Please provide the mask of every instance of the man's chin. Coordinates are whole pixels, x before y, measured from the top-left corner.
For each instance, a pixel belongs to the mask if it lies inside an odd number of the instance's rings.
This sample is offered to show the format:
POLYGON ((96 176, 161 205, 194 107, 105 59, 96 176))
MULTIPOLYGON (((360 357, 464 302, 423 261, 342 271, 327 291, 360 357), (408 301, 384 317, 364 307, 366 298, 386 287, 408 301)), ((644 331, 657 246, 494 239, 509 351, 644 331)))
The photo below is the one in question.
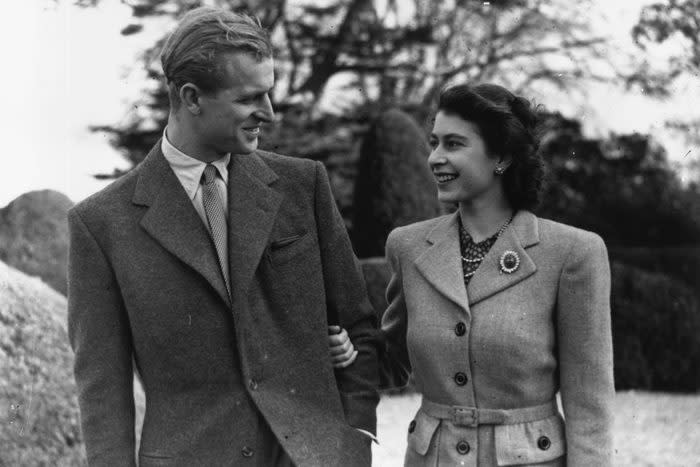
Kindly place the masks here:
POLYGON ((243 155, 252 153, 257 150, 258 146, 257 138, 254 142, 247 142, 244 144, 239 144, 235 146, 235 149, 232 148, 229 152, 233 154, 239 154, 243 155))

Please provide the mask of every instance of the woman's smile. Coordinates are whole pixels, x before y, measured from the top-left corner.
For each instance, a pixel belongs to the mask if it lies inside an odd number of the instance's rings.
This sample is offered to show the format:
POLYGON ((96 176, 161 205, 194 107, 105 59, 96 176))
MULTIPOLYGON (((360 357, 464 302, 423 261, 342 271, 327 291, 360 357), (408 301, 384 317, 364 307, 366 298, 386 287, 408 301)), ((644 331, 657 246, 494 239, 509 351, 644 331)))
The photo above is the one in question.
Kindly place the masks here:
POLYGON ((458 175, 454 173, 438 172, 434 172, 434 175, 436 179, 439 184, 444 184, 449 182, 458 178, 458 175))

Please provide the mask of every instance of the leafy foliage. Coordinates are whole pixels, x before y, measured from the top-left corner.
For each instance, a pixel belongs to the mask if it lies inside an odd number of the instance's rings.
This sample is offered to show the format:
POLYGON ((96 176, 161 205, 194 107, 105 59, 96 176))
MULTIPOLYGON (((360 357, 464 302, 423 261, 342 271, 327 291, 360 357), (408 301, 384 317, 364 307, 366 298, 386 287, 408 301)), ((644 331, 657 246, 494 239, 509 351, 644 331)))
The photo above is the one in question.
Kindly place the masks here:
MULTIPOLYGON (((626 80, 629 86, 637 86, 649 95, 667 97, 673 88, 685 78, 700 79, 700 0, 662 0, 643 7, 638 21, 632 31, 632 36, 636 44, 645 52, 663 47, 667 50, 672 50, 670 57, 660 65, 653 66, 645 60, 626 80)), ((677 130, 678 135, 697 148, 690 151, 678 165, 692 175, 693 183, 700 183, 700 160, 697 149, 700 144, 700 118, 679 118, 666 122, 668 128, 677 130)))
POLYGON ((25 193, 0 210, 0 260, 17 269, 30 275, 39 277, 56 290, 65 295, 67 290, 68 236, 67 210, 74 204, 64 195, 50 190, 25 193))
MULTIPOLYGON (((563 89, 576 82, 572 77, 600 77, 595 74, 607 60, 604 40, 591 32, 585 18, 589 0, 572 5, 564 0, 513 0, 491 3, 456 0, 437 2, 391 0, 382 4, 369 0, 332 0, 320 6, 312 2, 275 0, 269 1, 217 0, 206 3, 256 15, 272 33, 276 54, 278 84, 273 97, 281 125, 294 125, 294 121, 307 122, 306 133, 313 132, 319 120, 327 118, 318 105, 332 79, 346 80, 345 90, 351 90, 356 100, 337 110, 345 115, 406 104, 430 104, 443 83, 451 80, 480 81, 496 79, 515 89, 522 89, 544 81, 563 89)), ((142 53, 140 62, 150 79, 141 100, 134 105, 121 125, 94 127, 95 131, 110 133, 112 142, 132 164, 138 163, 158 138, 167 118, 167 97, 156 59, 163 43, 162 39, 142 53)), ((133 21, 121 30, 124 35, 138 34, 145 22, 152 17, 175 17, 204 2, 197 0, 136 0, 128 3, 133 11, 133 21)), ((100 0, 87 0, 77 3, 87 6, 98 4, 100 0)), ((267 137, 272 146, 286 143, 267 137)), ((102 176, 110 178, 122 174, 116 171, 102 176)), ((272 130, 272 138, 280 133, 272 130)))
POLYGON ((390 270, 388 264, 383 255, 381 257, 363 258, 359 260, 367 287, 368 296, 377 316, 377 321, 380 322, 384 312, 388 305, 386 298, 386 288, 390 279, 390 270))
POLYGON ((76 466, 85 465, 84 452, 80 430, 76 392, 72 371, 73 356, 68 345, 68 337, 64 328, 66 320, 66 301, 64 297, 36 279, 31 278, 0 262, 0 380, 2 384, 0 399, 6 415, 0 427, 0 465, 25 466, 76 466))
POLYGON ((429 148, 423 132, 410 116, 395 109, 381 114, 367 134, 362 145, 355 185, 351 236, 356 254, 361 257, 383 256, 386 239, 390 231, 400 226, 434 217, 440 213, 440 206, 437 200, 434 180, 427 164, 429 148))
POLYGON ((613 135, 605 139, 586 138, 582 135, 580 122, 553 113, 543 115, 542 152, 550 168, 548 188, 539 215, 597 232, 612 246, 644 246, 683 245, 697 243, 700 238, 700 192, 694 184, 684 188, 669 164, 664 150, 648 136, 639 134, 613 135))
POLYGON ((700 332, 700 301, 689 287, 664 275, 648 273, 632 267, 620 264, 613 264, 612 317, 616 389, 634 389, 694 392, 700 389, 700 341, 696 338, 700 332))
POLYGON ((674 77, 683 72, 689 72, 697 75, 700 71, 700 3, 696 0, 668 0, 648 5, 643 9, 638 22, 632 30, 632 37, 641 48, 646 49, 651 45, 663 43, 671 40, 678 39, 684 43, 683 52, 673 57, 669 60, 667 72, 668 76, 674 77))
POLYGON ((700 246, 676 247, 641 248, 627 247, 615 247, 610 249, 610 255, 613 260, 630 265, 648 272, 666 275, 685 284, 695 291, 700 302, 700 246))

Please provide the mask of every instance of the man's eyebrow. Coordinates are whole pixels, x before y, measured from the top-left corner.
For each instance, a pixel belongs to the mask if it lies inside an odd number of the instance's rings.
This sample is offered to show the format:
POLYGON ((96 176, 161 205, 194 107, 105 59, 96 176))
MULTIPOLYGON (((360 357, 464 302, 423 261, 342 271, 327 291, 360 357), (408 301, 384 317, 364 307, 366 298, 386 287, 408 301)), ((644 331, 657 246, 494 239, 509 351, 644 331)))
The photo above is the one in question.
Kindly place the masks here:
POLYGON ((255 89, 244 91, 242 92, 240 97, 253 97, 268 93, 274 88, 272 87, 268 88, 265 88, 255 89))

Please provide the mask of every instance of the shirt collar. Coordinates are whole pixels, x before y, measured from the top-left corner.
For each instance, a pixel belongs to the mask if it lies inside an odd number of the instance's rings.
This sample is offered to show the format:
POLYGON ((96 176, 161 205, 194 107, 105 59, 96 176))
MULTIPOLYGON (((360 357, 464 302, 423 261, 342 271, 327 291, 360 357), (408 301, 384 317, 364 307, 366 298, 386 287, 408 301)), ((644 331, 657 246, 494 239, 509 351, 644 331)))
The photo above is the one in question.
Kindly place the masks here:
MULTIPOLYGON (((161 148, 164 156, 190 198, 193 200, 200 186, 200 180, 207 164, 178 150, 167 138, 167 127, 163 133, 161 148)), ((228 184, 228 166, 230 159, 230 153, 211 163, 218 169, 219 174, 226 184, 228 184)))

